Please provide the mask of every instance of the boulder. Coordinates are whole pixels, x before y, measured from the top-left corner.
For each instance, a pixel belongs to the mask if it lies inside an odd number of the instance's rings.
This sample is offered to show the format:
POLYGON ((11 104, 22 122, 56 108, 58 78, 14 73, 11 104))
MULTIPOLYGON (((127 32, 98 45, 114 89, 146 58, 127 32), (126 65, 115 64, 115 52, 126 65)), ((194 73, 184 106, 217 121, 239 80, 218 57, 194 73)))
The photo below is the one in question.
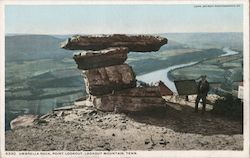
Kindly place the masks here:
POLYGON ((38 119, 38 116, 36 115, 22 115, 24 116, 19 116, 10 122, 10 126, 12 130, 17 128, 20 127, 25 127, 34 125, 34 121, 38 119))
POLYGON ((73 58, 78 66, 78 69, 81 69, 86 70, 96 68, 123 64, 127 58, 128 48, 124 47, 119 47, 117 48, 111 48, 99 51, 86 51, 74 56, 73 58))
POLYGON ((130 50, 128 51, 141 52, 145 52, 158 51, 162 45, 167 44, 168 40, 164 38, 158 36, 142 35, 132 35, 118 34, 115 34, 111 35, 94 35, 90 36, 90 35, 86 36, 82 36, 78 35, 74 36, 61 44, 61 47, 65 49, 74 50, 100 50, 105 49, 111 47, 126 47, 130 50))
POLYGON ((117 91, 129 88, 133 88, 136 86, 136 82, 135 75, 132 69, 129 65, 125 64, 121 64, 123 65, 118 65, 105 67, 92 69, 84 71, 83 71, 86 88, 87 93, 98 96, 110 93, 112 93, 115 91, 117 91))
POLYGON ((97 96, 91 96, 91 98, 90 98, 93 103, 95 107, 103 111, 116 111, 117 107, 120 111, 140 111, 148 108, 159 107, 164 107, 165 105, 165 100, 161 97, 160 88, 159 86, 153 86, 151 87, 139 87, 118 91, 111 95, 106 95, 95 97, 97 96))
POLYGON ((119 108, 119 112, 133 112, 140 111, 157 107, 165 107, 165 101, 163 98, 159 97, 133 97, 129 96, 111 95, 106 95, 104 96, 98 96, 100 97, 93 96, 92 99, 94 106, 98 109, 102 111, 110 112, 115 111, 119 108))

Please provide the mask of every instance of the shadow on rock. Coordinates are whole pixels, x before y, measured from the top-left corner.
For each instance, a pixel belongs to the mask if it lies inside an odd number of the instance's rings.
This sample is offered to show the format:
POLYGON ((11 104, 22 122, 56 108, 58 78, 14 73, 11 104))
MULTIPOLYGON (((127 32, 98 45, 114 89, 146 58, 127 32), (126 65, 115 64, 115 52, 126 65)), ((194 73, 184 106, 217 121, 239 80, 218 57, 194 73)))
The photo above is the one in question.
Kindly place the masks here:
POLYGON ((138 122, 157 126, 164 127, 174 130, 175 132, 188 133, 194 133, 203 135, 226 134, 224 135, 243 134, 243 126, 242 122, 238 121, 234 121, 223 117, 213 116, 210 112, 206 112, 203 116, 200 111, 198 113, 194 113, 194 109, 189 106, 185 106, 177 104, 171 104, 163 108, 152 109, 148 109, 142 112, 138 112, 128 113, 127 115, 134 120, 138 122))

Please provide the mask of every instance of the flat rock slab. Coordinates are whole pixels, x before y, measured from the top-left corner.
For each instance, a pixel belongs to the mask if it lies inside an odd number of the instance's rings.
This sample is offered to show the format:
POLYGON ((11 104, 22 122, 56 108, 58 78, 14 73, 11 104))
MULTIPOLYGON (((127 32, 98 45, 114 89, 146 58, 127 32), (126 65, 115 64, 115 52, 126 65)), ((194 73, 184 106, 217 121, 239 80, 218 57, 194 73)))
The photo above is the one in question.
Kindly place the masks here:
POLYGON ((167 44, 168 40, 165 38, 157 36, 143 35, 132 35, 118 34, 115 34, 111 35, 102 35, 82 36, 78 35, 74 36, 63 43, 61 44, 61 48, 72 50, 100 50, 105 49, 111 47, 126 47, 130 50, 128 51, 141 52, 145 52, 158 51, 162 45, 163 45, 167 44))
POLYGON ((121 90, 129 88, 133 88, 136 86, 136 82, 135 75, 132 69, 129 65, 125 64, 121 64, 123 65, 118 65, 105 67, 87 70, 83 71, 87 94, 88 93, 95 96, 97 96, 112 93, 112 92, 121 90))
POLYGON ((78 66, 78 69, 88 70, 89 69, 104 67, 115 65, 119 65, 124 63, 127 58, 128 50, 128 48, 124 47, 120 47, 116 48, 111 48, 103 50, 97 51, 91 51, 81 52, 80 54, 76 55, 73 57, 75 61, 78 66))
POLYGON ((20 127, 24 127, 31 126, 33 125, 35 120, 39 118, 38 117, 37 115, 22 115, 24 116, 19 116, 10 122, 10 125, 12 130, 17 128, 20 127))
POLYGON ((165 101, 163 98, 159 97, 134 97, 128 96, 110 95, 104 95, 106 96, 97 97, 93 97, 93 103, 97 109, 101 110, 102 111, 113 112, 111 111, 122 112, 133 112, 140 111, 157 107, 165 107, 165 101))
POLYGON ((160 87, 158 86, 151 86, 147 87, 138 87, 124 90, 120 91, 116 91, 114 94, 118 96, 122 96, 135 97, 160 97, 162 96, 160 92, 160 87))
POLYGON ((166 104, 165 100, 162 98, 159 86, 152 86, 148 87, 138 87, 120 91, 115 92, 114 94, 99 96, 98 97, 92 96, 90 97, 95 107, 103 111, 131 111, 129 112, 139 111, 156 107, 164 107, 166 104))

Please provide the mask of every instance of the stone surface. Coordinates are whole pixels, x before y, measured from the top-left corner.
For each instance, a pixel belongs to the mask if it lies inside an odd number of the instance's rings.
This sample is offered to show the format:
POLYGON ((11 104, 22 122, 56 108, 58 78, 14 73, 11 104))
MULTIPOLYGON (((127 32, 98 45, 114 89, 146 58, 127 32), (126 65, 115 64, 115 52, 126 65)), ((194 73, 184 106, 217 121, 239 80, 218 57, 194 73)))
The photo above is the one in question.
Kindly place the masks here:
POLYGON ((34 125, 34 121, 39 118, 38 117, 37 115, 22 115, 24 116, 19 116, 10 122, 10 125, 12 130, 17 128, 20 127, 25 127, 34 125))
MULTIPOLYGON (((174 104, 174 106, 182 106, 182 110, 175 110, 169 107, 164 110, 151 113, 135 113, 121 114, 108 113, 97 110, 93 107, 85 106, 81 106, 81 108, 74 108, 70 111, 63 111, 68 114, 60 117, 52 113, 44 119, 48 124, 35 124, 32 126, 5 131, 5 150, 8 151, 57 151, 73 152, 78 151, 99 151, 111 150, 115 152, 123 150, 125 146, 128 152, 141 150, 145 151, 152 150, 156 151, 177 150, 214 150, 243 151, 244 142, 242 131, 243 123, 238 121, 221 117, 208 113, 203 116, 193 113, 193 109, 186 105, 174 104), (94 110, 96 115, 90 115, 94 110), (110 146, 106 145, 106 142, 109 142, 110 146), (126 123, 122 122, 126 119, 126 123)), ((55 111, 57 114, 59 111, 55 111)))
POLYGON ((172 96, 173 94, 173 92, 161 81, 159 81, 156 85, 158 88, 159 86, 159 89, 161 96, 172 96))
POLYGON ((73 110, 71 109, 75 107, 71 105, 70 106, 66 106, 53 109, 53 111, 57 111, 68 110, 73 110))
POLYGON ((159 86, 149 86, 147 87, 138 87, 124 90, 120 91, 117 91, 113 93, 116 95, 122 96, 137 97, 160 97, 162 96, 160 92, 159 86))
POLYGON ((106 96, 95 97, 91 98, 93 99, 93 103, 97 109, 101 110, 102 111, 109 111, 107 112, 117 111, 117 108, 119 108, 119 111, 117 112, 131 112, 140 111, 157 107, 165 107, 165 101, 163 98, 159 97, 132 97, 128 96, 110 95, 104 95, 106 96))
POLYGON ((62 48, 72 50, 100 50, 105 49, 111 47, 125 47, 129 48, 129 51, 140 52, 145 52, 158 51, 162 45, 167 44, 168 40, 164 38, 158 36, 142 35, 131 35, 117 34, 113 34, 115 35, 110 35, 82 36, 78 35, 74 36, 63 43, 61 45, 62 48))
POLYGON ((73 57, 75 61, 78 66, 78 69, 88 70, 89 69, 104 67, 115 65, 119 65, 124 63, 127 58, 128 48, 124 47, 119 47, 115 48, 111 48, 99 51, 89 51, 81 52, 80 54, 76 55, 73 57))
POLYGON ((161 87, 159 85, 157 86, 139 87, 122 90, 118 91, 114 91, 112 94, 100 96, 97 97, 93 96, 90 97, 90 101, 92 101, 94 106, 103 111, 114 111, 120 113, 118 112, 129 111, 138 111, 151 108, 158 107, 164 107, 165 105, 165 101, 162 97, 161 87))
POLYGON ((136 82, 135 75, 132 69, 129 65, 125 64, 121 64, 123 65, 118 65, 93 69, 83 71, 86 88, 87 93, 98 96, 110 93, 124 89, 129 88, 133 88, 136 86, 136 82))

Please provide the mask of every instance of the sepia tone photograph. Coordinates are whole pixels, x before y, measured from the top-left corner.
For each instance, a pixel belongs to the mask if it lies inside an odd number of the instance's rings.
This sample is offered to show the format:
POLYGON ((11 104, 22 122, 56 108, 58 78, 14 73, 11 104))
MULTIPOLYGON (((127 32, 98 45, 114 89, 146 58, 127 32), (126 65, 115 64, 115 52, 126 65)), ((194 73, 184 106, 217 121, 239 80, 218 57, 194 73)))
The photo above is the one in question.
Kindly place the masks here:
POLYGON ((154 1, 119 1, 72 1, 47 1, 43 2, 25 1, 5 1, 1 3, 1 51, 1 157, 145 157, 217 157, 249 157, 249 98, 249 17, 248 13, 249 2, 245 0, 238 1, 201 1, 154 1))

